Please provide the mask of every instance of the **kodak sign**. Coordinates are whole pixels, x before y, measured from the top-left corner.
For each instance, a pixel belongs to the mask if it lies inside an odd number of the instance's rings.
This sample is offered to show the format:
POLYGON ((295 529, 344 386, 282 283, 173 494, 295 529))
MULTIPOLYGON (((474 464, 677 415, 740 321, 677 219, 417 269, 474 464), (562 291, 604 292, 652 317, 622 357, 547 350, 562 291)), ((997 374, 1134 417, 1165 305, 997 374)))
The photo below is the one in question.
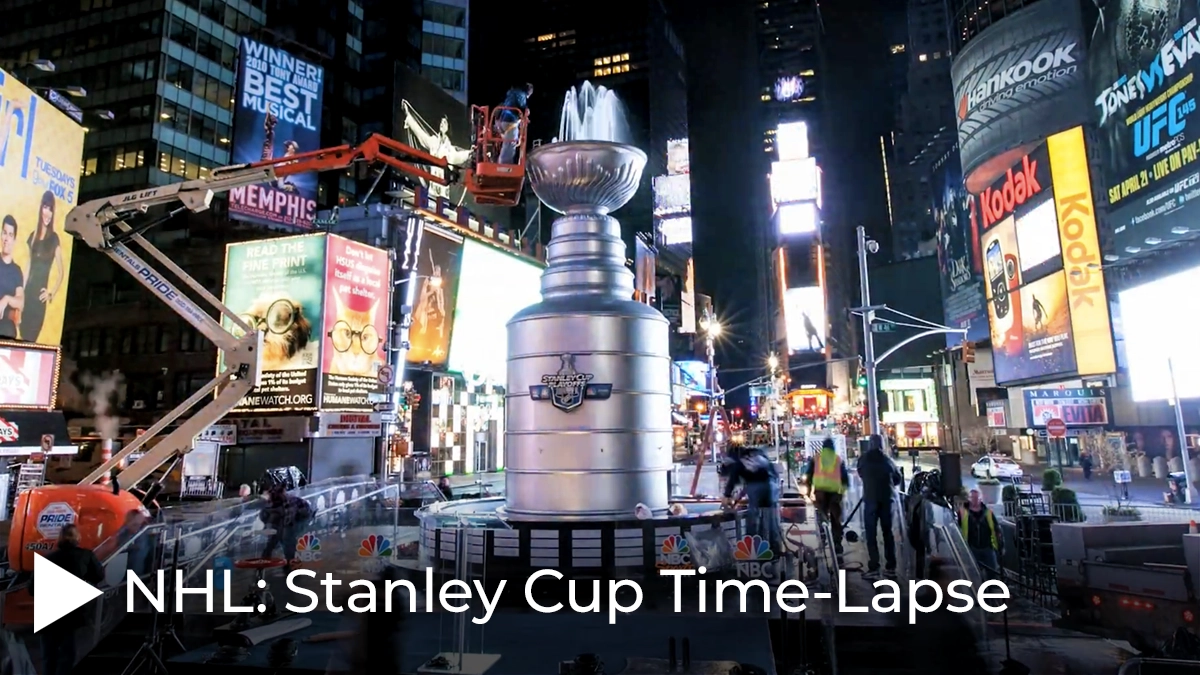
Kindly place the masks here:
POLYGON ((1039 176, 1039 159, 1027 154, 1021 161, 1020 165, 1010 168, 997 184, 985 189, 980 195, 977 201, 980 211, 980 221, 985 232, 1033 197, 1042 192, 1045 175, 1039 176))
POLYGON ((1114 373, 1116 369, 1108 304, 1106 295, 1089 172, 1082 128, 1078 127, 1050 137, 1047 141, 1066 285, 1076 356, 1078 374, 1082 376, 1114 373))

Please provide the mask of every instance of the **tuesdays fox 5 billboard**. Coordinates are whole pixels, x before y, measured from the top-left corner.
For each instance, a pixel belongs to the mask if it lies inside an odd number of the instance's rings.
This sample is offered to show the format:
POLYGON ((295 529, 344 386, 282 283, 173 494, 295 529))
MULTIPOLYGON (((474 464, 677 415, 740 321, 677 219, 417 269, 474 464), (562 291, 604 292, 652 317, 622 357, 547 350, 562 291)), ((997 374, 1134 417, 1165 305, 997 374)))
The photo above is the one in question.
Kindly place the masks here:
MULTIPOLYGON (((324 69, 277 48, 243 37, 241 42, 238 75, 236 83, 232 158, 233 164, 250 163, 280 158, 320 149, 320 136, 324 69)), ((304 230, 310 229, 317 210, 317 173, 305 173, 278 179, 274 182, 235 188, 229 192, 230 214, 237 219, 262 224, 304 230)))
POLYGON ((1106 222, 1112 236, 1112 253, 1128 257, 1195 234, 1200 190, 1200 120, 1196 119, 1198 84, 1194 81, 1200 59, 1200 6, 1193 0, 1155 3, 1107 2, 1098 12, 1089 51, 1089 69, 1101 167, 1110 205, 1106 222))
POLYGON ((61 344, 73 239, 62 230, 68 213, 78 200, 85 129, 9 74, 0 69, 0 131, 8 133, 0 147, 0 309, 0 338, 18 338, 23 341, 52 345, 61 344))
POLYGON ((1115 371, 1115 359, 1085 144, 1081 127, 1056 134, 1031 148, 995 182, 971 198, 971 215, 975 231, 981 232, 981 248, 996 383, 1002 385, 1042 382, 1069 377, 1109 374, 1115 371))
POLYGON ((1084 40, 1078 0, 1042 0, 1001 19, 972 39, 954 58, 950 71, 955 95, 960 156, 968 187, 974 193, 986 187, 1019 157, 1016 148, 1085 122, 1087 118, 1084 40))

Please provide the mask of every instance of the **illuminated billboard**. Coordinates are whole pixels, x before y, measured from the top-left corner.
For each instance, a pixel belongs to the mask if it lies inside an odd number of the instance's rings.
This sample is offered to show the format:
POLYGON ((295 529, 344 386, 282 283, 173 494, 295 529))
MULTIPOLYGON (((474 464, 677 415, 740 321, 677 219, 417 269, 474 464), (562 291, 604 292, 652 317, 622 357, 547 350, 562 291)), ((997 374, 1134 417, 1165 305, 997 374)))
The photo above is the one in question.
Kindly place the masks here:
POLYGON ((327 235, 327 261, 325 273, 324 324, 321 375, 321 409, 331 411, 345 410, 366 411, 373 410, 372 394, 383 394, 383 386, 377 374, 389 362, 388 355, 392 274, 392 266, 389 252, 334 235, 327 235))
POLYGON ((62 231, 66 216, 77 203, 85 132, 77 123, 4 71, 0 71, 0 129, 8 133, 0 147, 0 337, 50 345, 61 344, 71 261, 73 238, 62 231))
POLYGON ((1073 0, 1043 0, 1014 11, 973 38, 955 55, 950 69, 955 99, 960 158, 969 190, 979 192, 1022 155, 1020 146, 1083 123, 1086 117, 1085 37, 1078 3, 1073 0))
POLYGON ((932 215, 937 227, 938 254, 945 321, 948 326, 965 329, 967 334, 948 334, 946 339, 949 346, 958 345, 964 337, 971 341, 981 341, 987 338, 989 332, 978 238, 971 215, 971 198, 964 183, 958 150, 956 146, 935 165, 931 186, 933 195, 932 215))
POLYGON ((1077 128, 1054 135, 1019 160, 994 183, 972 199, 972 217, 982 232, 980 247, 984 265, 984 279, 994 360, 995 380, 1000 385, 1114 373, 1116 367, 1103 276, 1082 128, 1077 128))
POLYGON ((507 377, 507 323, 518 311, 541 301, 541 283, 542 267, 488 245, 468 239, 463 244, 461 269, 448 364, 449 370, 473 377, 483 378, 503 387, 507 377))
POLYGON ((821 182, 821 171, 814 158, 810 157, 804 159, 790 160, 773 162, 770 178, 771 195, 775 204, 811 201, 815 203, 818 209, 822 207, 821 182))
POLYGON ((775 146, 778 153, 779 161, 789 161, 809 158, 809 147, 808 124, 802 120, 778 125, 776 132, 775 146))
POLYGON ((775 100, 779 102, 793 102, 803 99, 807 90, 807 83, 805 79, 798 75, 785 75, 777 78, 774 84, 773 93, 775 100))
MULTIPOLYGON (((235 99, 232 164, 250 163, 308 152, 320 149, 322 98, 324 87, 324 69, 277 48, 243 37, 241 43, 235 99)), ((309 172, 279 179, 273 182, 234 188, 229 193, 229 214, 238 220, 299 229, 310 229, 317 210, 317 174, 309 172)))
POLYGON ((659 231, 665 245, 669 246, 681 244, 688 244, 693 242, 692 217, 689 215, 659 219, 659 231))
MULTIPOLYGON (((223 302, 244 321, 263 333, 262 372, 259 386, 242 400, 237 409, 247 411, 286 410, 313 410, 317 409, 321 340, 326 331, 323 321, 325 291, 326 235, 313 234, 228 244, 226 254, 223 302)), ((229 331, 235 330, 228 318, 222 320, 229 331)), ((219 370, 224 369, 223 354, 219 370)))
POLYGON ((788 347, 790 352, 809 352, 824 353, 826 336, 826 307, 824 291, 820 286, 788 288, 783 297, 788 347))
POLYGON ((634 263, 635 283, 634 300, 650 305, 654 305, 656 285, 657 254, 639 237, 635 237, 635 256, 634 263))
POLYGON ((653 182, 654 196, 654 216, 666 216, 690 213, 691 209, 690 190, 690 174, 676 174, 656 177, 653 182))
POLYGON ((688 139, 683 139, 669 140, 667 143, 667 175, 673 175, 686 174, 690 173, 690 168, 689 145, 688 139))
POLYGON ((1196 164, 1200 129, 1194 121, 1196 106, 1197 43, 1200 39, 1200 15, 1195 4, 1176 2, 1155 3, 1148 8, 1144 3, 1116 2, 1101 3, 1088 53, 1093 118, 1097 129, 1099 160, 1110 205, 1106 217, 1116 255, 1124 259, 1192 236, 1200 230, 1196 200, 1200 193, 1200 165, 1196 164))
POLYGON ((778 233, 784 236, 813 233, 817 231, 819 222, 819 212, 814 202, 799 202, 780 205, 776 213, 778 233))
POLYGON ((1200 266, 1122 291, 1119 296, 1126 360, 1133 400, 1140 402, 1200 398, 1200 352, 1195 347, 1193 336, 1200 334, 1200 266))
POLYGON ((687 263, 683 287, 680 294, 681 304, 681 325, 679 331, 685 334, 696 334, 697 326, 696 297, 694 286, 694 258, 689 258, 687 263))
POLYGON ((416 263, 417 280, 406 282, 416 284, 412 297, 412 323, 409 330, 409 346, 406 357, 407 362, 417 364, 427 363, 439 367, 445 365, 448 357, 453 326, 453 320, 459 286, 463 246, 463 237, 427 225, 423 231, 416 263))
POLYGON ((60 356, 58 348, 35 345, 18 342, 0 341, 0 410, 49 410, 54 409, 59 381, 60 356))

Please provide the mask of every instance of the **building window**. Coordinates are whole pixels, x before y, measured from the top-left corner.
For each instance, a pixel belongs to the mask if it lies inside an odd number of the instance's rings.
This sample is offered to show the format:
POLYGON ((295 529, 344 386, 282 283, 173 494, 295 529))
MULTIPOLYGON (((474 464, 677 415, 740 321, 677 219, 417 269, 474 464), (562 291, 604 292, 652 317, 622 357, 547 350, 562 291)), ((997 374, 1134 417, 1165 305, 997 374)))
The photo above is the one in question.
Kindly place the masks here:
POLYGON ((119 171, 144 167, 145 159, 145 154, 144 150, 137 148, 122 148, 115 149, 113 156, 113 160, 112 171, 119 171))
POLYGON ((928 55, 926 54, 921 54, 917 57, 919 61, 924 62, 928 60, 928 55))
MULTIPOLYGON (((423 19, 435 23, 458 27, 465 27, 466 19, 466 9, 426 0, 423 10, 423 19)), ((549 34, 548 40, 554 40, 555 34, 549 34)), ((538 41, 547 41, 542 38, 547 36, 539 36, 538 41)))
MULTIPOLYGON (((598 67, 627 62, 630 60, 630 53, 627 52, 608 56, 600 57, 594 59, 593 65, 598 67)), ((626 65, 626 70, 621 72, 627 72, 628 68, 626 65)))
POLYGON ((453 91, 463 91, 464 89, 462 72, 434 66, 422 66, 421 72, 432 82, 442 88, 453 91))
POLYGON ((422 52, 429 55, 458 59, 463 59, 465 54, 465 41, 460 39, 453 38, 426 33, 422 37, 422 52))
POLYGON ((600 77, 629 72, 630 68, 630 63, 624 63, 622 64, 595 68, 593 71, 593 77, 600 77))
POLYGON ((895 44, 890 46, 890 53, 894 55, 897 54, 901 54, 905 52, 906 48, 905 44, 895 44))

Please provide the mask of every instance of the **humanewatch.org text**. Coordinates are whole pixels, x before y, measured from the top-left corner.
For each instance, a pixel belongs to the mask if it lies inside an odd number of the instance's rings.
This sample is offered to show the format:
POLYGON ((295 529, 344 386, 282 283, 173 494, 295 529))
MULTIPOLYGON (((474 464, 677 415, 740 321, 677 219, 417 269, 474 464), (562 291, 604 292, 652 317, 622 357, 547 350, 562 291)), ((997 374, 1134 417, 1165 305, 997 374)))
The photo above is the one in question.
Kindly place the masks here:
MULTIPOLYGON (((770 612, 776 608, 790 614, 804 612, 811 601, 836 602, 837 613, 907 613, 911 625, 919 615, 945 609, 959 614, 979 608, 990 613, 1005 612, 1011 592, 1003 582, 994 580, 982 583, 977 589, 965 579, 942 586, 929 580, 907 582, 907 593, 899 582, 886 579, 874 582, 875 594, 869 605, 854 605, 846 598, 846 571, 838 570, 838 593, 812 592, 800 580, 786 580, 773 587, 763 580, 720 579, 713 581, 716 598, 711 599, 708 579, 696 579, 695 588, 684 589, 683 578, 704 576, 706 570, 702 566, 698 570, 660 569, 660 576, 673 578, 674 611, 680 614, 686 596, 693 592, 698 612, 770 612)), ((327 572, 322 579, 312 570, 296 569, 287 575, 285 583, 290 592, 307 600, 302 604, 286 603, 283 608, 292 613, 326 612, 355 614, 398 611, 463 613, 476 607, 483 612, 471 620, 480 626, 490 621, 509 582, 501 580, 491 595, 480 581, 449 580, 435 585, 433 569, 427 568, 421 585, 409 580, 370 581, 363 579, 344 581, 327 572), (302 584, 302 580, 316 581, 324 594, 302 584), (334 597, 346 590, 353 591, 342 604, 334 597)), ((537 613, 552 614, 568 610, 577 613, 602 613, 606 607, 610 624, 616 624, 617 616, 639 610, 644 598, 640 584, 631 580, 566 580, 558 570, 540 570, 528 578, 523 585, 524 601, 537 613), (534 593, 566 584, 568 603, 542 604, 534 593)), ((186 597, 204 597, 206 612, 215 612, 219 596, 225 613, 264 612, 265 607, 240 606, 235 603, 231 571, 224 570, 223 590, 217 591, 212 570, 207 571, 204 585, 186 587, 182 571, 177 571, 172 593, 168 594, 165 570, 157 571, 153 589, 130 571, 127 586, 127 610, 132 612, 139 593, 158 611, 168 611, 169 595, 173 595, 174 611, 182 611, 186 597)))

